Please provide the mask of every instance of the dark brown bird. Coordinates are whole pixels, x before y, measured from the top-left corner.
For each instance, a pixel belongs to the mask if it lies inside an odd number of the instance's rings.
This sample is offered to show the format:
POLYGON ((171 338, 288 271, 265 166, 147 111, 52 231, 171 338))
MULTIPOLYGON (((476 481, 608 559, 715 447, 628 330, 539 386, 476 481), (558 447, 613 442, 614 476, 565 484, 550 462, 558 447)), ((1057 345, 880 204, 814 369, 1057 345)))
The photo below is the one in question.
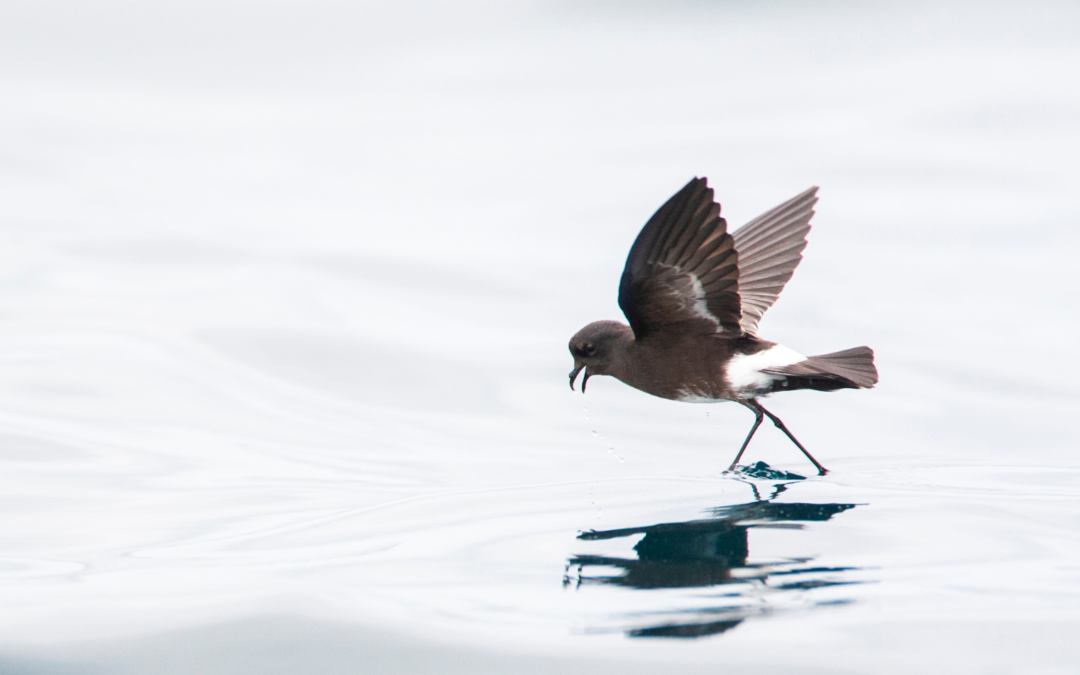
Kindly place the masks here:
POLYGON ((808 358, 782 345, 756 337, 758 321, 778 296, 801 259, 816 199, 816 186, 729 233, 705 178, 695 178, 663 205, 646 224, 630 250, 619 287, 619 304, 630 325, 615 321, 596 321, 582 328, 568 343, 574 359, 570 387, 583 369, 582 392, 592 375, 609 375, 647 393, 664 398, 689 402, 735 401, 755 412, 754 424, 728 470, 733 470, 766 415, 811 461, 823 476, 827 470, 805 449, 780 420, 761 405, 760 398, 776 392, 803 389, 826 391, 848 388, 871 388, 879 381, 871 349, 865 346, 808 358))

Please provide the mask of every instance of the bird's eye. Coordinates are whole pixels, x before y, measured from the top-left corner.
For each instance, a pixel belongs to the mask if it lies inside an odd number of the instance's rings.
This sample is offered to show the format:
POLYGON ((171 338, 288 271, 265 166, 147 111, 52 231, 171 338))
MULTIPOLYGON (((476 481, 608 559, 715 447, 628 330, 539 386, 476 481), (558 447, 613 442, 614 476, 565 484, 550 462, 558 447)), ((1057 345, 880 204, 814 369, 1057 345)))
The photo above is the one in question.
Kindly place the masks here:
POLYGON ((593 343, 588 343, 583 346, 582 350, 586 356, 593 356, 596 352, 596 347, 593 343))

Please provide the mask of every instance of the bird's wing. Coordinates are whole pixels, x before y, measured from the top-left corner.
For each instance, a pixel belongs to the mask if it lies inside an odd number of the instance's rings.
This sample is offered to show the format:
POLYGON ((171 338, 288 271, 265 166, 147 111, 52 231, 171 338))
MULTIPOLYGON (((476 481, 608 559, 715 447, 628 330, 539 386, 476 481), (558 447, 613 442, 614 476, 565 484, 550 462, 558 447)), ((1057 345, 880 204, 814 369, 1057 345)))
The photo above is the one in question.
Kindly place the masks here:
POLYGON ((738 257, 738 291, 741 301, 741 329, 749 334, 756 334, 758 322, 767 309, 772 306, 802 258, 801 252, 806 247, 806 236, 810 229, 809 222, 814 213, 813 206, 816 202, 817 187, 813 187, 799 195, 751 221, 733 233, 734 244, 738 257))
POLYGON ((726 232, 726 221, 719 216, 720 208, 713 200, 713 192, 704 178, 695 178, 663 205, 649 220, 638 236, 629 254, 619 287, 619 303, 637 338, 664 329, 710 333, 728 333, 734 336, 741 335, 738 257, 732 236, 726 232))

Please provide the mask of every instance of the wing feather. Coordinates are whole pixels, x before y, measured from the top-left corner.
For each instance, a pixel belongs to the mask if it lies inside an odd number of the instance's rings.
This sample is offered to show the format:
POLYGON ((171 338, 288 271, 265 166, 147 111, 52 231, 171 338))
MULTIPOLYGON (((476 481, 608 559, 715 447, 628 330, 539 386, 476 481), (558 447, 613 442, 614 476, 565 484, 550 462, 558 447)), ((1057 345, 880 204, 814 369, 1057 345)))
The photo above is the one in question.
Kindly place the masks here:
POLYGON ((704 178, 695 178, 658 209, 642 230, 631 249, 620 284, 619 303, 637 337, 678 326, 678 330, 741 333, 741 315, 738 288, 738 254, 719 207, 713 200, 713 192, 704 178))
POLYGON ((639 234, 628 256, 619 288, 619 303, 637 337, 676 326, 680 329, 733 335, 755 334, 762 315, 771 307, 800 262, 817 197, 816 186, 760 216, 730 235, 705 178, 695 178, 658 209, 639 234))
POLYGON ((765 312, 775 301, 801 260, 809 230, 818 187, 813 187, 751 221, 732 234, 737 252, 739 272, 738 289, 741 301, 741 329, 747 333, 756 334, 759 321, 765 312))

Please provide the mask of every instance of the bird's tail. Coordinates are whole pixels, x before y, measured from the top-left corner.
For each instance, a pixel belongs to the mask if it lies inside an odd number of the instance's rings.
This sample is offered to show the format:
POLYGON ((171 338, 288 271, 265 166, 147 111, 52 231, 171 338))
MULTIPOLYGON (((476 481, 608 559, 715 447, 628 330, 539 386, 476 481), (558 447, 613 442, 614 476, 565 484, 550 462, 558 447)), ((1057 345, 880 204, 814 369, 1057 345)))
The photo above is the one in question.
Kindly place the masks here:
POLYGON ((878 374, 873 360, 875 355, 869 347, 862 346, 828 354, 809 357, 805 360, 788 366, 763 370, 762 372, 784 376, 784 382, 778 382, 773 391, 800 389, 809 389, 828 391, 846 388, 872 388, 878 381, 878 374))

